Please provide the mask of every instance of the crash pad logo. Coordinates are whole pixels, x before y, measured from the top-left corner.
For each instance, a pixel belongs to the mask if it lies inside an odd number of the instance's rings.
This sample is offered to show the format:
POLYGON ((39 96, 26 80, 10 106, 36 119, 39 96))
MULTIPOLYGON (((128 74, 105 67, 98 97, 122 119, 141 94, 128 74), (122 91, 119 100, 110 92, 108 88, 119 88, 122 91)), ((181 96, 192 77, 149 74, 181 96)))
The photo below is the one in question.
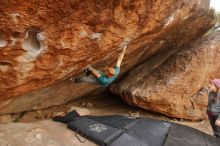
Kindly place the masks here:
POLYGON ((103 131, 107 130, 107 127, 105 125, 101 124, 93 124, 89 126, 89 130, 92 131, 99 133, 103 132, 103 131))

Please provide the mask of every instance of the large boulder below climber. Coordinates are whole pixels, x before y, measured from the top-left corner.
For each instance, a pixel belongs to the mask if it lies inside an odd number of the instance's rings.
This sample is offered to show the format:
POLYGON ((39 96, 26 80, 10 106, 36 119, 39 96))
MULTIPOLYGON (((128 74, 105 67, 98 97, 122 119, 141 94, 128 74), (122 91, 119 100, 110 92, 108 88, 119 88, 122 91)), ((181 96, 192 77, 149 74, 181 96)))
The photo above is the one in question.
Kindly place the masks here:
POLYGON ((219 62, 220 54, 220 32, 217 32, 203 37, 177 53, 170 56, 167 60, 163 62, 163 61, 166 56, 159 56, 148 62, 142 65, 131 71, 130 75, 118 84, 114 86, 110 89, 115 93, 121 96, 128 104, 150 110, 158 112, 174 117, 188 119, 197 120, 205 118, 207 106, 207 94, 204 94, 201 90, 204 86, 208 84, 211 78, 220 78, 220 60, 219 62))
POLYGON ((102 1, 92 0, 86 0, 82 1, 74 0, 35 1, 19 0, 0 0, 0 17, 1 21, 0 26, 0 114, 11 113, 43 108, 64 103, 70 100, 81 96, 98 88, 99 87, 87 84, 75 85, 64 80, 71 76, 77 76, 87 65, 91 64, 100 69, 107 65, 115 63, 122 45, 128 44, 128 49, 125 57, 123 61, 122 72, 127 71, 135 65, 161 52, 169 52, 181 48, 202 35, 215 24, 215 19, 212 11, 208 10, 208 4, 209 0, 204 0, 201 4, 201 0, 165 0, 167 1, 157 0, 152 1, 144 0, 135 1, 113 0, 106 0, 102 1))

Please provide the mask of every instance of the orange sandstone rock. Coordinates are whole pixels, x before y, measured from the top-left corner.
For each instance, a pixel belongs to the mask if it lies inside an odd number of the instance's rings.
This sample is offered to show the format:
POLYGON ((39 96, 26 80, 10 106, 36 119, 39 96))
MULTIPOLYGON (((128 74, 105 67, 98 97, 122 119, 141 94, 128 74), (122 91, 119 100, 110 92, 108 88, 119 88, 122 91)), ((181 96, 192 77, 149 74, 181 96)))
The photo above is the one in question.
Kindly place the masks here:
POLYGON ((146 63, 133 70, 130 75, 117 85, 112 87, 111 90, 115 93, 121 96, 128 104, 157 112, 168 115, 168 116, 186 119, 197 120, 204 119, 206 114, 208 97, 207 93, 203 93, 201 89, 211 81, 211 78, 219 78, 220 76, 219 72, 220 64, 219 60, 220 54, 220 32, 213 33, 215 34, 208 35, 196 41, 189 46, 174 54, 162 63, 158 60, 162 60, 161 56, 158 55, 157 61, 153 60, 146 63))
POLYGON ((0 105, 0 114, 30 110, 43 108, 64 103, 70 100, 84 95, 98 88, 97 86, 85 84, 79 85, 75 85, 65 79, 71 76, 78 76, 86 66, 90 64, 100 69, 110 64, 114 64, 118 56, 121 46, 128 44, 128 49, 125 57, 123 61, 122 73, 127 71, 135 65, 148 59, 161 52, 169 52, 180 48, 204 34, 210 28, 214 25, 215 21, 213 14, 204 3, 197 0, 156 0, 152 1, 144 0, 133 1, 123 0, 86 0, 82 1, 76 0, 54 0, 42 1, 34 0, 30 1, 24 0, 1 0, 0 3, 0 105))

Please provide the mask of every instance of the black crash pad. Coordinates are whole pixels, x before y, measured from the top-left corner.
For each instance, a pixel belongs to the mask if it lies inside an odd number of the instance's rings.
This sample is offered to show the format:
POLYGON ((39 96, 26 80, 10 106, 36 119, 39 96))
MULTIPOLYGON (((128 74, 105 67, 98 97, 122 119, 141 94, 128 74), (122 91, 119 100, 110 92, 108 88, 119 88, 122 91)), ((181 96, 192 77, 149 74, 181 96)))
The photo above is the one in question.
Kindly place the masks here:
POLYGON ((99 145, 106 145, 112 141, 116 138, 120 136, 124 131, 122 129, 118 129, 101 123, 93 120, 87 117, 83 117, 85 118, 77 118, 73 121, 68 124, 68 128, 73 130, 77 132, 83 136, 94 142, 99 145))
POLYGON ((83 136, 96 143, 96 144, 103 145, 109 145, 114 146, 119 145, 121 146, 122 143, 127 143, 126 146, 132 146, 136 145, 145 146, 161 146, 161 144, 163 144, 170 127, 170 123, 168 122, 158 120, 148 119, 148 120, 141 118, 136 118, 125 116, 120 116, 114 115, 112 116, 89 116, 79 117, 74 120, 68 124, 68 128, 69 128, 77 132, 83 136), (133 142, 128 142, 131 141, 133 142))
POLYGON ((193 128, 178 124, 172 124, 170 128, 170 130, 167 138, 165 142, 164 146, 220 146, 220 139, 210 135, 204 133, 200 131, 193 128))
POLYGON ((158 120, 150 119, 141 119, 133 126, 127 130, 127 133, 132 136, 142 140, 143 141, 150 146, 162 146, 166 138, 169 131, 170 125, 172 125, 168 122, 158 120))
POLYGON ((68 123, 68 128, 72 129, 80 134, 85 137, 99 145, 104 146, 220 146, 220 139, 209 135, 202 132, 193 128, 160 120, 141 118, 135 118, 124 116, 120 116, 114 115, 112 116, 84 116, 75 118, 73 121, 68 123))

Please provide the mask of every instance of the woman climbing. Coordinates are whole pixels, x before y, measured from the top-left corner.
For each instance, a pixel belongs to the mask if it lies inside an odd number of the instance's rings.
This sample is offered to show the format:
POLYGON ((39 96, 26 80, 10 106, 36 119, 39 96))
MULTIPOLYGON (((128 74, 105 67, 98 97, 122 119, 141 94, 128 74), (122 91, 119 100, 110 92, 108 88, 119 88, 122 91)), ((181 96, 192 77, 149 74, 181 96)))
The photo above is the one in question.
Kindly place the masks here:
POLYGON ((106 86, 110 84, 118 77, 120 70, 121 63, 123 59, 127 46, 128 45, 125 45, 122 52, 119 57, 117 61, 116 65, 113 69, 113 67, 107 67, 104 74, 103 72, 102 72, 93 68, 90 66, 85 69, 85 74, 86 76, 79 77, 70 79, 75 81, 73 82, 76 83, 81 83, 83 82, 97 84, 104 86, 106 86))
POLYGON ((219 137, 220 137, 220 79, 214 79, 210 85, 209 84, 208 99, 208 115, 210 123, 214 133, 214 136, 219 137))

